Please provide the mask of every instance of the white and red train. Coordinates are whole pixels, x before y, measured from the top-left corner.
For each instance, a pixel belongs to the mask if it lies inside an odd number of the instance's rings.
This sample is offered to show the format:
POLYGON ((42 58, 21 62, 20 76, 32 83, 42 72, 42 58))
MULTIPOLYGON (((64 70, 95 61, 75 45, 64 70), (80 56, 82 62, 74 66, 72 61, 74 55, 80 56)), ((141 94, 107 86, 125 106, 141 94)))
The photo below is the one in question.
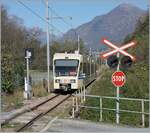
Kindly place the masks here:
POLYGON ((87 84, 88 84, 96 78, 96 63, 92 62, 92 60, 88 60, 83 57, 83 55, 79 54, 78 51, 75 51, 75 53, 55 53, 53 59, 53 82, 54 90, 59 90, 68 91, 77 90, 83 87, 87 84))

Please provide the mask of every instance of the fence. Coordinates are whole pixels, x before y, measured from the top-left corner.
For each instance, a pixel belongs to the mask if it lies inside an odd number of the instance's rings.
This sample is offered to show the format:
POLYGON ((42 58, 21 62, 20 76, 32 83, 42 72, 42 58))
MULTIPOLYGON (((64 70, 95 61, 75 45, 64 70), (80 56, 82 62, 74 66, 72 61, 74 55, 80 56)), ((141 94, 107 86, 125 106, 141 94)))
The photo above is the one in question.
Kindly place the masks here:
MULTIPOLYGON (((103 112, 107 110, 108 111, 115 111, 117 114, 117 110, 114 108, 109 108, 103 107, 103 100, 106 99, 112 99, 117 100, 117 98, 115 97, 102 96, 88 95, 83 96, 83 94, 79 95, 80 94, 73 95, 76 97, 74 97, 73 96, 73 118, 74 116, 74 111, 76 106, 76 110, 77 112, 79 108, 83 108, 90 109, 99 110, 99 117, 100 115, 99 121, 103 121, 103 112), (99 100, 99 106, 88 106, 81 104, 84 102, 79 103, 80 98, 82 102, 84 97, 84 101, 86 97, 87 98, 98 98, 99 100), (74 98, 75 98, 75 102, 74 99, 74 98)), ((124 109, 120 109, 119 112, 121 112, 132 113, 141 115, 142 125, 144 128, 145 126, 145 115, 150 115, 150 113, 145 111, 145 102, 149 102, 150 100, 146 99, 129 98, 121 98, 120 96, 119 101, 121 100, 130 101, 140 102, 141 107, 141 111, 130 110, 124 109)))
MULTIPOLYGON (((31 70, 30 73, 30 74, 32 81, 32 85, 37 85, 35 84, 43 83, 43 80, 47 80, 47 71, 40 71, 34 70, 36 71, 31 70)), ((53 78, 52 73, 51 71, 50 73, 50 80, 52 81, 53 78)))

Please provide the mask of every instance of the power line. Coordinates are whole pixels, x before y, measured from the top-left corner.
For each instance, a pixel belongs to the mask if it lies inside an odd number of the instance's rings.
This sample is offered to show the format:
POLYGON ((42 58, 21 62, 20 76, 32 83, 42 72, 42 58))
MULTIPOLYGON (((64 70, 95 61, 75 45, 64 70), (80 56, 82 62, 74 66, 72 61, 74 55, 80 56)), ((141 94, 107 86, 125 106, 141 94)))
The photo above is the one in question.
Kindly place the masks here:
POLYGON ((59 32, 62 34, 65 34, 53 25, 48 22, 42 17, 37 13, 34 11, 32 9, 22 2, 18 0, 16 1, 27 9, 32 13, 43 21, 47 23, 54 28, 59 32))
MULTIPOLYGON (((51 11, 52 12, 59 18, 67 25, 69 25, 72 29, 72 24, 69 23, 62 17, 51 7, 49 5, 49 8, 51 11)), ((44 6, 46 6, 44 2, 42 1, 44 0, 41 0, 44 6)), ((71 17, 70 17, 71 19, 73 18, 71 17)))
MULTIPOLYGON (((50 12, 52 12, 59 18, 67 25, 69 25, 72 29, 72 24, 68 23, 65 19, 62 19, 64 18, 60 16, 53 8, 49 6, 48 8, 50 8, 48 9, 52 11, 50 12)), ((75 28, 73 31, 75 32, 75 36, 79 37, 79 35, 76 31, 75 28)), ((45 7, 46 5, 43 0, 41 0, 42 3, 45 7)))
POLYGON ((41 1, 44 6, 46 6, 45 2, 42 0, 41 1))
MULTIPOLYGON (((66 24, 70 26, 72 29, 72 25, 69 23, 58 14, 53 8, 49 7, 50 10, 58 17, 66 24)), ((72 19, 71 16, 70 18, 72 19)))

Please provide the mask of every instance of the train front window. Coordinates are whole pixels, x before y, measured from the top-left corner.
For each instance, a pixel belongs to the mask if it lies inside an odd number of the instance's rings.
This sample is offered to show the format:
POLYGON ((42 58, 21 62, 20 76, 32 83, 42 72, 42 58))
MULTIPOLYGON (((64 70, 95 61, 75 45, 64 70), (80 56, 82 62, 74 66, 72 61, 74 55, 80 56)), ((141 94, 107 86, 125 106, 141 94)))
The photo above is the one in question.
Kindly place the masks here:
POLYGON ((60 76, 77 76, 77 73, 79 61, 77 60, 61 59, 63 60, 55 60, 54 65, 55 63, 55 74, 57 77, 60 76))

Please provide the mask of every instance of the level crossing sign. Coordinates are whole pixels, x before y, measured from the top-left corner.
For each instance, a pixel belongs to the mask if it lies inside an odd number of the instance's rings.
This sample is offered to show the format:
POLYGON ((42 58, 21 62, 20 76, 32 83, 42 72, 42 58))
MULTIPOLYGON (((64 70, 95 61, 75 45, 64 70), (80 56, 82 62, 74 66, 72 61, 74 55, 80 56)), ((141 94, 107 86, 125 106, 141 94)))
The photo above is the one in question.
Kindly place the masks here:
POLYGON ((112 48, 114 49, 107 52, 103 53, 101 57, 104 58, 106 58, 116 53, 120 53, 124 55, 124 56, 128 56, 134 61, 135 61, 135 57, 130 54, 124 50, 128 48, 136 45, 136 42, 134 41, 131 42, 120 47, 121 46, 116 46, 116 45, 112 43, 108 40, 105 38, 104 38, 100 41, 103 41, 101 42, 107 45, 112 48))
POLYGON ((111 80, 114 85, 115 87, 116 85, 116 123, 119 124, 120 111, 119 110, 119 92, 120 90, 118 89, 124 85, 126 81, 126 77, 124 73, 121 71, 120 70, 120 65, 122 65, 126 68, 130 67, 132 63, 132 61, 135 61, 135 57, 128 53, 129 52, 124 51, 128 48, 136 45, 136 42, 134 41, 131 42, 122 46, 117 46, 105 38, 104 38, 100 41, 105 44, 109 46, 112 50, 105 52, 102 54, 101 53, 101 58, 108 58, 107 61, 108 66, 110 66, 110 68, 117 68, 117 71, 112 74, 111 80), (124 56, 120 62, 120 54, 124 55, 124 56), (113 55, 116 54, 118 55, 113 55))

